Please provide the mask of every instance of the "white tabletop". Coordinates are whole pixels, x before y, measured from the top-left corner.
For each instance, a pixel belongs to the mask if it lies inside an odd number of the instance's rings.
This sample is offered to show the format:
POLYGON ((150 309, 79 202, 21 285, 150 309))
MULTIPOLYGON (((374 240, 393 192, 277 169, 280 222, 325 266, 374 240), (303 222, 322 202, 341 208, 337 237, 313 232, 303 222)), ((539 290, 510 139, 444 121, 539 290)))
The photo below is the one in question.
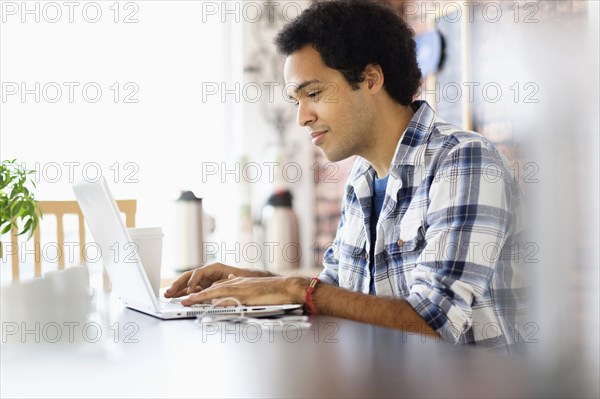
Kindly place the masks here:
MULTIPOLYGON (((123 307, 113 298, 100 296, 89 320, 72 327, 73 343, 48 343, 56 334, 51 327, 39 329, 40 343, 35 343, 36 333, 13 334, 1 345, 1 397, 372 397, 379 396, 410 397, 469 396, 473 397, 526 396, 530 389, 523 360, 427 340, 397 331, 330 317, 316 316, 311 318, 312 327, 303 330, 290 323, 284 331, 260 330, 255 326, 212 324, 203 328, 193 320, 162 321, 123 307)), ((68 328, 63 326, 63 334, 68 334, 68 328)))

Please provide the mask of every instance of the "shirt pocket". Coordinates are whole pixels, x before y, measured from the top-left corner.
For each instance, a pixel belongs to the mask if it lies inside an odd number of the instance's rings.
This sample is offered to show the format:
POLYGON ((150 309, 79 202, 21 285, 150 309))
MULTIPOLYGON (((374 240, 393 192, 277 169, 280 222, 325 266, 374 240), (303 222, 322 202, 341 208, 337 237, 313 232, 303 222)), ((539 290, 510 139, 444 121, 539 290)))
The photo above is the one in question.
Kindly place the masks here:
POLYGON ((398 276, 396 284, 401 296, 405 297, 409 295, 409 288, 412 284, 411 272, 416 266, 422 252, 426 245, 424 224, 421 219, 403 221, 395 226, 392 233, 391 241, 387 246, 387 260, 388 268, 392 275, 398 276))
POLYGON ((399 224, 395 225, 392 234, 392 240, 388 249, 389 254, 399 254, 408 253, 416 251, 421 251, 425 245, 425 230, 423 221, 419 220, 406 222, 400 222, 399 224))

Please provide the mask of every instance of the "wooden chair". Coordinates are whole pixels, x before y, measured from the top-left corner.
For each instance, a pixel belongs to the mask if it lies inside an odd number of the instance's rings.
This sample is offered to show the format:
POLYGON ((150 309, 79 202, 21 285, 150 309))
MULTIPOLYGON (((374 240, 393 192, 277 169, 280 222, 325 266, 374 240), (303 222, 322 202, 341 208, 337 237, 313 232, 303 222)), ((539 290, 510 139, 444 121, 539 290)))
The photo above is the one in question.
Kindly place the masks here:
MULTIPOLYGON (((77 201, 39 201, 38 203, 43 215, 55 215, 57 226, 57 250, 63 255, 58 257, 58 269, 64 269, 65 265, 64 235, 63 216, 69 214, 74 214, 78 215, 79 232, 80 260, 81 264, 85 264, 85 228, 83 215, 77 201)), ((19 267, 20 267, 18 244, 17 231, 14 227, 11 231, 12 259, 12 279, 13 283, 19 281, 20 277, 19 267)), ((135 217, 137 208, 137 204, 136 200, 117 200, 117 204, 121 212, 125 214, 126 218, 126 225, 128 228, 135 227, 135 217)), ((41 277, 41 255, 40 232, 39 224, 33 234, 34 244, 34 273, 35 277, 41 277)), ((110 291, 110 281, 105 270, 103 275, 104 283, 104 288, 110 291)))

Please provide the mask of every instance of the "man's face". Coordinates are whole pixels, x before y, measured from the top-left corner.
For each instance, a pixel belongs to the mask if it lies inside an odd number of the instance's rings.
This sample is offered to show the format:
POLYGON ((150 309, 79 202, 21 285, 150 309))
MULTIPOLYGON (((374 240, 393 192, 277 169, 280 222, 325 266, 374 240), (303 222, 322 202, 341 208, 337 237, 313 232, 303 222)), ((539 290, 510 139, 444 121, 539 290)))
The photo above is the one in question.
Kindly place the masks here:
POLYGON ((371 131, 374 124, 372 105, 365 90, 365 82, 361 83, 358 90, 353 90, 340 72, 325 65, 322 60, 319 53, 312 46, 308 45, 286 57, 284 69, 284 75, 287 87, 287 94, 297 105, 297 121, 299 125, 307 128, 308 132, 312 137, 313 144, 319 147, 329 161, 339 161, 354 155, 361 155, 365 150, 373 145, 371 131))

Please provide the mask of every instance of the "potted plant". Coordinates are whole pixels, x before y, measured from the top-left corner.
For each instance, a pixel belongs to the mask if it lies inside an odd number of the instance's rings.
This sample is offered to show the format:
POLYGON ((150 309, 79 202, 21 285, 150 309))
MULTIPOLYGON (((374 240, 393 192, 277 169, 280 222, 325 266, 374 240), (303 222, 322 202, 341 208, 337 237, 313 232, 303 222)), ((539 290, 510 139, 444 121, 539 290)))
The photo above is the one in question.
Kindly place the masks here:
MULTIPOLYGON (((15 159, 11 160, 4 160, 0 165, 0 234, 8 233, 12 227, 18 228, 18 221, 24 225, 18 235, 29 233, 27 239, 31 238, 38 224, 41 213, 32 191, 26 186, 30 183, 33 188, 36 188, 35 182, 28 176, 36 171, 34 170, 27 170, 23 167, 17 164, 15 159)), ((3 246, 0 241, 0 257, 3 257, 3 246)))

